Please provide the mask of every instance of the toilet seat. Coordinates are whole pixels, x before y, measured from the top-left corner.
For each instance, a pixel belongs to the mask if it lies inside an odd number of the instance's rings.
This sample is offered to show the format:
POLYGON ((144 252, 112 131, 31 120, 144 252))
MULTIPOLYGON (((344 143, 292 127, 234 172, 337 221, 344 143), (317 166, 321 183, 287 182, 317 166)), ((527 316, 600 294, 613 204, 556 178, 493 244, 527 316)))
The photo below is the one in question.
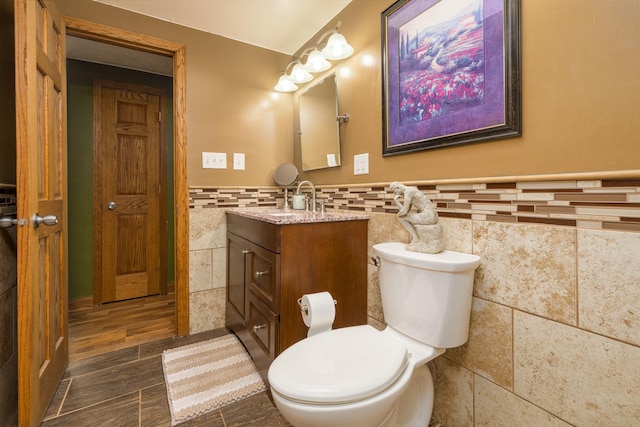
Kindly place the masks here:
POLYGON ((331 404, 353 402, 373 396, 386 389, 398 379, 408 366, 409 355, 404 345, 398 340, 367 325, 336 329, 310 337, 295 344, 280 354, 271 365, 268 376, 271 388, 289 399, 302 402, 331 404))

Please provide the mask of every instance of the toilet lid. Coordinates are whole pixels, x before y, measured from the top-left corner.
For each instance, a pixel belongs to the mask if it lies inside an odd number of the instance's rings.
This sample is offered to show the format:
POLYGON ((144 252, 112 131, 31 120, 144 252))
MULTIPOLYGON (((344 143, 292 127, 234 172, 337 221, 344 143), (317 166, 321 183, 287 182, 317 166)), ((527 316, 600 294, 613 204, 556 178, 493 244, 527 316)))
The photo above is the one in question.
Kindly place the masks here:
POLYGON ((395 382, 405 369, 408 362, 407 350, 400 341, 369 326, 365 325, 337 329, 310 337, 295 344, 284 351, 271 364, 268 375, 270 386, 276 391, 289 399, 307 402, 324 403, 344 403, 364 399, 379 393, 395 382))

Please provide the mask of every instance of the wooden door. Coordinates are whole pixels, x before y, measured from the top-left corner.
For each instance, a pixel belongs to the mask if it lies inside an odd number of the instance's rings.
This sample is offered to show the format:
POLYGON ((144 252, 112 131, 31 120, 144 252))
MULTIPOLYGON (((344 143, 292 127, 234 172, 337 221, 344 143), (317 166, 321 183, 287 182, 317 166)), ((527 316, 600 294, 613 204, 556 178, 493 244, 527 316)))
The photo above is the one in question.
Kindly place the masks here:
POLYGON ((94 229, 95 265, 94 302, 98 304, 157 294, 166 292, 166 226, 164 178, 166 169, 164 158, 164 134, 161 120, 165 98, 162 90, 112 82, 99 81, 94 84, 94 148, 94 210, 95 216, 94 229))
POLYGON ((66 82, 64 28, 54 2, 43 0, 15 0, 15 15, 17 184, 17 203, 19 223, 18 234, 18 372, 19 425, 24 426, 38 426, 68 363, 67 308, 68 302, 67 273, 66 114, 66 82), (38 217, 47 218, 43 224, 38 217))

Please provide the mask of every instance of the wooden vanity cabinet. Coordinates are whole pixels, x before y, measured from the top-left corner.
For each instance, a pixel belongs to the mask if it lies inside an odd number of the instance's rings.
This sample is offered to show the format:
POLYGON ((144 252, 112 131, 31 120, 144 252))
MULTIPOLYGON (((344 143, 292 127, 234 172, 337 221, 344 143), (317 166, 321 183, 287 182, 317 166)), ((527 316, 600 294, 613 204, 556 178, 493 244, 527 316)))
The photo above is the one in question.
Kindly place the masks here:
POLYGON ((334 328, 365 324, 367 320, 367 220, 357 220, 287 224, 275 224, 227 212, 227 281, 226 326, 238 336, 250 353, 259 371, 265 379, 270 364, 278 354, 296 342, 306 338, 307 328, 303 321, 297 300, 304 294, 329 291, 337 302, 334 328))

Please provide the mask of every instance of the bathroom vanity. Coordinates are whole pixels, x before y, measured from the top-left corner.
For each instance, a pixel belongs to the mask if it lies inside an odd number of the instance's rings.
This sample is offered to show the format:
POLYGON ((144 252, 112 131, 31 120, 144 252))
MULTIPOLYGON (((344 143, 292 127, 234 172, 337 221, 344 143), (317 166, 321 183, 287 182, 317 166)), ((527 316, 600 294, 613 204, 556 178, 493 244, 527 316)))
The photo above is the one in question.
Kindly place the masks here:
POLYGON ((226 326, 238 336, 250 353, 258 369, 265 380, 269 366, 278 354, 296 342, 306 338, 307 328, 303 321, 298 301, 304 294, 329 291, 337 302, 334 328, 367 324, 367 216, 356 213, 308 213, 296 211, 230 210, 227 214, 227 273, 226 326))

